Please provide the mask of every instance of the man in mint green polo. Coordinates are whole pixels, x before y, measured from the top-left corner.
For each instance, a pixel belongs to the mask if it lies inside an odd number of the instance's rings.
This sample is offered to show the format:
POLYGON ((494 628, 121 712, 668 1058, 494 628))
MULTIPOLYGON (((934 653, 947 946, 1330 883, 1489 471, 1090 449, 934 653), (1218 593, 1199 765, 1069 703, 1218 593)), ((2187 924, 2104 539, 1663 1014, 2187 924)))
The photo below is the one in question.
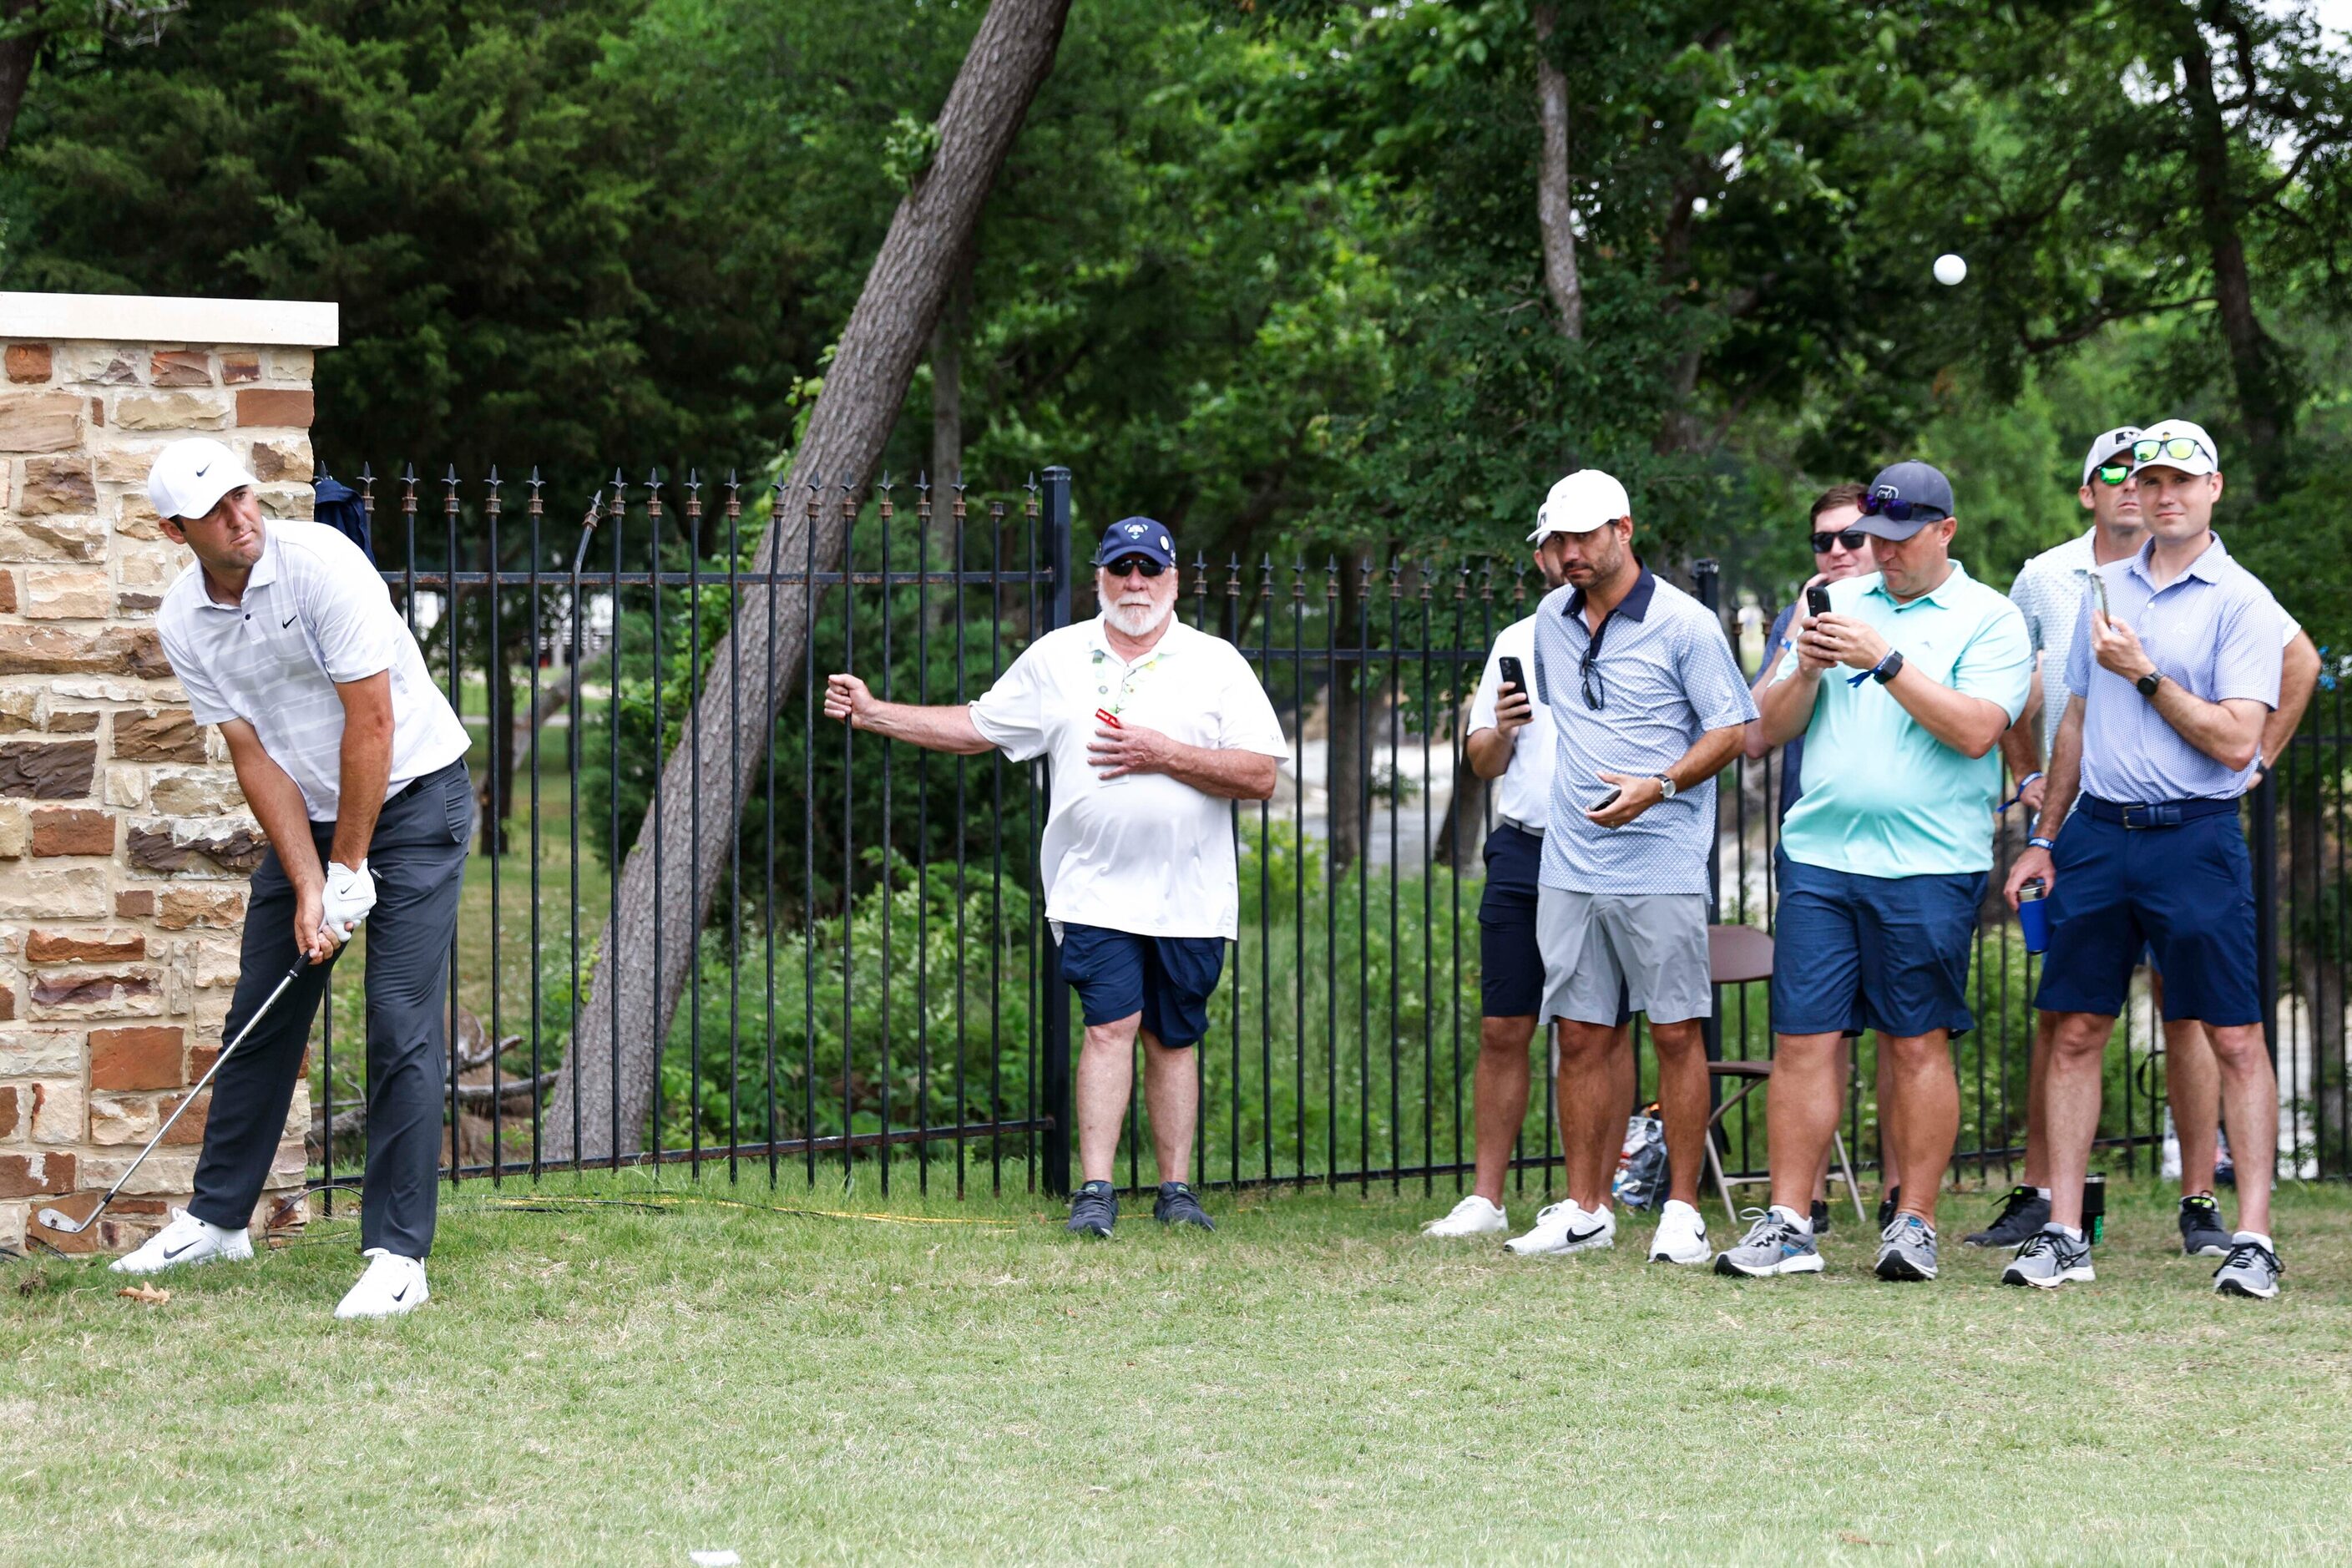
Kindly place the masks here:
POLYGON ((1935 1203, 1958 1133, 1959 1110, 1949 1039, 1974 1026, 1964 995, 1974 921, 1991 865, 1991 826, 2000 783, 2000 738, 2027 703, 2033 656, 2021 614, 1998 591, 1974 581, 1948 552, 1957 526, 1948 481, 1929 464, 1904 461, 1880 472, 1864 500, 1858 527, 1874 537, 1878 573, 1829 584, 1830 613, 1800 618, 1799 636, 1759 703, 1769 744, 1804 738, 1802 795, 1786 819, 1776 861, 1780 891, 1771 999, 1777 1053, 1768 1117, 1773 1205, 1738 1247, 1717 1256, 1717 1272, 1758 1276, 1820 1270, 1808 1205, 1843 1097, 1834 1068, 1842 1035, 1866 1026, 1892 1056, 1896 1154, 1904 1177, 1899 1208, 1883 1233, 1874 1271, 1882 1279, 1933 1279, 1937 1271, 1935 1203))

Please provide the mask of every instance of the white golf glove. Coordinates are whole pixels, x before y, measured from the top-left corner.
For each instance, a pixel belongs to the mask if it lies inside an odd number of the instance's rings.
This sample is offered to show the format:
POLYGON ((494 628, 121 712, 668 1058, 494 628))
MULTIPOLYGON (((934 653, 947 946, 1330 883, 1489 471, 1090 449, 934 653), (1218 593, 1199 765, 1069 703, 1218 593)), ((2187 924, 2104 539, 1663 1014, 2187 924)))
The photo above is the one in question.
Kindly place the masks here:
POLYGON ((376 900, 374 882, 364 859, 355 870, 331 860, 327 864, 323 907, 323 924, 335 934, 338 941, 348 942, 352 931, 365 921, 376 900))

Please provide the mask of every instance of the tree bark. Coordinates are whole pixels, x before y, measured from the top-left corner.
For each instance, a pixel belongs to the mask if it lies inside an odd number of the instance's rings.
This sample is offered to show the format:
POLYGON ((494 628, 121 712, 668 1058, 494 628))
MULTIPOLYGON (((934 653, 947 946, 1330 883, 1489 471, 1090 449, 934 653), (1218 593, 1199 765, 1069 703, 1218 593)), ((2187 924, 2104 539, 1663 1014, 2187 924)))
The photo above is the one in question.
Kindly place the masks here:
POLYGON ((1564 335, 1572 341, 1582 338, 1583 310, 1577 257, 1570 157, 1568 83, 1553 56, 1552 43, 1557 27, 1557 5, 1540 3, 1532 9, 1537 43, 1537 80, 1541 138, 1541 154, 1538 190, 1538 214, 1543 246, 1546 283, 1564 335))
POLYGON ((2249 452, 2249 472, 2255 502, 2275 498, 2284 487, 2284 447, 2293 419, 2292 399, 2277 345, 2255 313, 2237 200, 2231 172, 2231 132, 2215 90, 2212 56, 2195 17, 2185 13, 2177 21, 2189 125, 2189 139, 2200 226, 2210 256, 2217 311, 2230 357, 2241 420, 2249 452))
MULTIPOLYGON (((13 127, 26 96, 44 37, 40 32, 30 32, 0 39, 0 155, 5 153, 13 132, 13 127)), ((0 21, 16 24, 32 8, 37 0, 8 0, 0 5, 0 21)))
MULTIPOLYGON (((803 674, 798 666, 814 594, 750 585, 740 598, 733 631, 713 650, 708 680, 657 786, 679 809, 649 814, 620 873, 616 916, 606 928, 574 1035, 573 1059, 542 1119, 551 1159, 623 1156, 640 1148, 667 1027, 690 973, 695 947, 732 844, 731 826, 689 836, 691 760, 699 753, 706 803, 750 801, 782 696, 803 674), (732 739, 737 759, 730 795, 723 795, 732 739), (657 835, 665 873, 657 885, 653 870, 657 835)), ((755 559, 837 568, 844 546, 841 498, 869 481, 978 225, 987 194, 1055 56, 1071 0, 993 0, 980 26, 939 118, 937 152, 901 200, 840 342, 784 484, 785 504, 769 521, 755 559)))

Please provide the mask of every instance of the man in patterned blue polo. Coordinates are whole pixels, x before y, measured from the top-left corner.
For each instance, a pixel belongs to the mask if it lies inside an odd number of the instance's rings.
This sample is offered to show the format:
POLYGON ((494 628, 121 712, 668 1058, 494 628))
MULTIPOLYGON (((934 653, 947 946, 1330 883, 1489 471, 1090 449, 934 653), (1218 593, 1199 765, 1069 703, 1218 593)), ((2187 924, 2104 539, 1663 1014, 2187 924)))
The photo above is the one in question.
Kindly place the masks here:
POLYGON ((1659 1062, 1660 1097, 1671 1171, 1670 1195, 1650 1249, 1651 1259, 1701 1265, 1712 1255, 1696 1204, 1710 1100, 1702 1026, 1713 1009, 1707 941, 1708 848, 1717 826, 1715 775, 1737 755, 1755 708, 1719 622, 1692 597, 1656 578, 1633 553, 1631 504, 1620 482, 1591 468, 1559 480, 1543 509, 1547 526, 1559 531, 1567 584, 1547 595, 1536 614, 1534 679, 1555 721, 1555 757, 1536 924, 1546 972, 1542 1016, 1556 1022, 1559 1097, 1568 1198, 1539 1212, 1534 1229, 1506 1245, 1515 1254, 1562 1253, 1614 1246, 1611 1183, 1629 1109, 1610 1089, 1630 1078, 1630 1040, 1620 1034, 1621 999, 1647 1016, 1659 1062))

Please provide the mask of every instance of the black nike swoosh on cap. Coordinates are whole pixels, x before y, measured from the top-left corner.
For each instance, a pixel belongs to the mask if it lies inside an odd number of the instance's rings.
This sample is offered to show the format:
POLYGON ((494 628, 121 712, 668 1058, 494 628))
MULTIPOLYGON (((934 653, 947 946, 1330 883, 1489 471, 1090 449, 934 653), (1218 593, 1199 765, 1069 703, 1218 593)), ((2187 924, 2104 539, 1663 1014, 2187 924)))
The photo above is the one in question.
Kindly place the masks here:
POLYGON ((194 476, 200 478, 204 477, 208 472, 209 463, 194 470, 194 476))

